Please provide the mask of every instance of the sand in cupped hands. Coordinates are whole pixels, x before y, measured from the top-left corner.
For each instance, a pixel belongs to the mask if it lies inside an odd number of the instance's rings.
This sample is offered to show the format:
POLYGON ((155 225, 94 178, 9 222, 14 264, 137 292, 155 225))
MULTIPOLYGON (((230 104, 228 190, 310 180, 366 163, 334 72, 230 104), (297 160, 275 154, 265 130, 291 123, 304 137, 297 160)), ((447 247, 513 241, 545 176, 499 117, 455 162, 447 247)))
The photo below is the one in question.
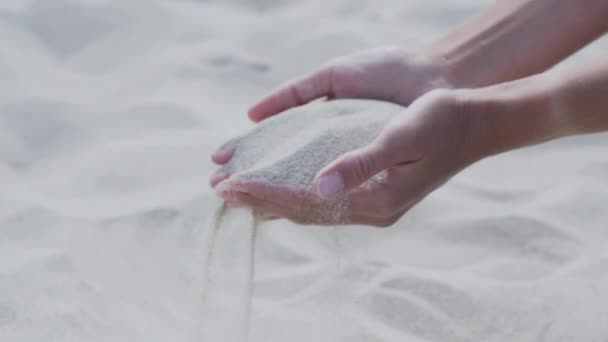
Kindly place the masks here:
POLYGON ((262 180, 281 185, 289 185, 310 189, 313 178, 320 170, 343 154, 364 146, 372 141, 395 114, 404 110, 404 107, 387 102, 368 100, 335 100, 333 101, 317 102, 290 110, 265 120, 249 133, 228 143, 225 147, 234 149, 234 156, 224 168, 226 172, 234 177, 262 180))
MULTIPOLYGON (((225 147, 234 149, 234 156, 223 169, 235 177, 268 181, 273 184, 290 185, 302 188, 309 188, 316 173, 323 167, 344 153, 357 149, 372 141, 393 116, 404 107, 385 102, 365 100, 338 100, 329 102, 318 102, 290 110, 265 121, 246 134, 229 142, 225 147)), ((250 219, 227 220, 236 214, 223 204, 217 210, 208 228, 207 251, 209 251, 204 269, 206 273, 205 303, 206 309, 215 313, 207 315, 207 324, 214 327, 207 333, 227 341, 247 341, 251 318, 255 258, 255 243, 258 221, 254 213, 250 212, 250 219), (238 245, 245 253, 240 253, 240 260, 232 260, 226 263, 216 245, 216 238, 231 236, 231 246, 238 245), (209 316, 223 316, 218 322, 229 324, 222 327, 210 323, 209 316), (225 288, 231 288, 233 296, 226 296, 225 288), (219 309, 229 307, 228 311, 219 309), (238 233, 234 234, 236 226, 238 233), (215 268, 215 274, 210 274, 215 268)))

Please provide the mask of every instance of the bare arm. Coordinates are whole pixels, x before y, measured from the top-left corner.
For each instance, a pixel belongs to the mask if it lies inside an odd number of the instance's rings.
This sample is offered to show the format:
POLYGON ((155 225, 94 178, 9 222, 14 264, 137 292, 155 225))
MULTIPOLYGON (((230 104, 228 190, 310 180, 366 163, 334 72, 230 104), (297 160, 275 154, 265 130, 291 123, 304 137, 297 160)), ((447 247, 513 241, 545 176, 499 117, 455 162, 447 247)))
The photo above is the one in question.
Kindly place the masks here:
POLYGON ((286 83, 257 102, 249 111, 250 118, 259 121, 288 109, 322 97, 337 98, 363 98, 383 100, 408 105, 426 92, 438 88, 480 87, 528 76, 545 70, 595 39, 608 29, 608 0, 503 0, 496 4, 427 48, 415 52, 402 48, 376 49, 334 59, 306 75, 286 83))
POLYGON ((561 137, 571 135, 608 131, 608 60, 603 58, 593 63, 572 67, 566 70, 554 71, 520 80, 479 89, 461 90, 457 91, 465 100, 465 106, 474 119, 475 124, 477 153, 483 156, 498 153, 512 149, 561 137))
MULTIPOLYGON (((240 184, 239 191, 246 194, 241 204, 297 222, 307 222, 311 217, 300 217, 313 211, 301 208, 317 208, 316 196, 329 201, 347 196, 349 205, 344 221, 337 222, 390 226, 414 205, 461 170, 484 157, 563 136, 608 130, 608 63, 606 59, 576 68, 541 73, 608 30, 608 0, 504 0, 428 48, 413 54, 402 54, 397 50, 379 50, 338 59, 303 77, 287 84, 260 101, 248 114, 257 122, 287 109, 321 97, 343 98, 348 97, 383 99, 410 106, 390 122, 373 143, 339 157, 318 173, 313 184, 315 193, 310 203, 284 189, 269 187, 263 194, 254 186, 240 184), (383 171, 386 175, 381 182, 367 182, 371 177, 383 171)), ((219 150, 213 157, 218 165, 230 160, 233 150, 219 150)), ((211 179, 213 186, 227 179, 224 189, 230 189, 230 175, 224 174, 211 179)), ((219 191, 221 196, 231 193, 219 191)))
POLYGON ((578 50, 608 30, 608 2, 603 0, 562 1, 558 0, 511 0, 500 1, 476 18, 466 23, 431 46, 431 52, 444 58, 447 71, 447 77, 455 87, 463 87, 472 88, 505 82, 542 72, 578 50))

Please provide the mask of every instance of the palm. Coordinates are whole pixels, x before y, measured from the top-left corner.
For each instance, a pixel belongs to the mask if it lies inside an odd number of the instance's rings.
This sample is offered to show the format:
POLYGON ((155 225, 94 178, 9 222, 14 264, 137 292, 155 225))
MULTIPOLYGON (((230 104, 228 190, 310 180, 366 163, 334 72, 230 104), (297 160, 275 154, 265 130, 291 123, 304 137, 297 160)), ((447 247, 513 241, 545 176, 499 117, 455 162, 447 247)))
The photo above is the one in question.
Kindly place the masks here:
POLYGON ((365 98, 389 101, 404 105, 408 105, 423 93, 431 89, 433 83, 438 83, 435 68, 428 60, 408 54, 401 49, 393 48, 381 48, 336 59, 328 65, 330 80, 331 97, 340 98, 365 98))

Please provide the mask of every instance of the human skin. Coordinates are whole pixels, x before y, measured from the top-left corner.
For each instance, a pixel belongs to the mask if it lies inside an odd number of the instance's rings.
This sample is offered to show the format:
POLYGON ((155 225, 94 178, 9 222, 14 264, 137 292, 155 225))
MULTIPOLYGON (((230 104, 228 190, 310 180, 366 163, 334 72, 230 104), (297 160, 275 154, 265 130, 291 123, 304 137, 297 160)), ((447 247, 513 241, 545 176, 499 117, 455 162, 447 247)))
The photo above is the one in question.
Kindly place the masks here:
POLYGON ((348 198, 343 214, 338 218, 323 211, 331 210, 306 191, 295 191, 254 181, 228 180, 218 187, 218 191, 229 203, 253 208, 270 216, 283 217, 302 224, 363 224, 375 226, 390 226, 414 205, 462 169, 488 156, 566 136, 604 131, 608 130, 608 61, 603 59, 597 62, 560 72, 551 72, 497 85, 474 89, 434 90, 424 95, 391 121, 371 144, 342 156, 319 172, 314 183, 317 188, 323 177, 338 172, 344 179, 342 186, 334 192, 324 194, 325 200, 348 198), (367 182, 365 186, 360 186, 382 170, 387 174, 381 182, 367 182))
MULTIPOLYGON (((489 155, 570 134, 577 134, 606 129, 602 114, 608 107, 601 102, 601 93, 606 91, 606 67, 600 63, 564 74, 549 73, 480 89, 458 89, 479 87, 516 79, 543 71, 606 31, 608 8, 607 2, 587 0, 575 2, 539 0, 500 2, 479 17, 466 24, 420 54, 413 55, 401 54, 398 49, 378 50, 338 59, 305 77, 287 84, 255 105, 248 113, 254 122, 319 97, 341 98, 350 97, 382 99, 410 106, 384 129, 379 138, 370 145, 342 156, 319 172, 314 183, 315 193, 292 191, 267 184, 228 180, 215 190, 230 204, 251 207, 272 217, 284 217, 295 222, 320 224, 355 223, 382 226, 390 225, 411 207, 463 168, 489 155), (338 222, 329 221, 320 202, 334 200, 347 198, 348 205, 338 222), (364 182, 382 170, 386 175, 381 182, 364 182), (559 35, 554 24, 560 22, 559 35), (580 110, 575 105, 586 103, 580 110), (598 92, 597 98, 588 98, 598 92), (542 49, 532 48, 542 44, 542 49)), ((212 157, 217 164, 227 163, 233 151, 219 150, 212 157)), ((210 179, 213 187, 231 175, 217 174, 210 179)))
MULTIPOLYGON (((317 69, 283 85, 253 105, 248 114, 253 121, 257 122, 290 108, 304 104, 318 98, 361 98, 391 101, 406 106, 428 91, 440 88, 480 87, 516 79, 544 71, 601 35, 608 29, 608 22, 604 19, 608 13, 608 2, 601 0, 562 1, 556 0, 514 0, 501 1, 428 47, 415 52, 399 47, 390 47, 361 52, 334 59, 317 69)), ((225 164, 230 158, 233 151, 220 149, 211 156, 216 164, 225 164)), ((214 174, 211 178, 211 185, 215 186, 230 175, 214 174)))

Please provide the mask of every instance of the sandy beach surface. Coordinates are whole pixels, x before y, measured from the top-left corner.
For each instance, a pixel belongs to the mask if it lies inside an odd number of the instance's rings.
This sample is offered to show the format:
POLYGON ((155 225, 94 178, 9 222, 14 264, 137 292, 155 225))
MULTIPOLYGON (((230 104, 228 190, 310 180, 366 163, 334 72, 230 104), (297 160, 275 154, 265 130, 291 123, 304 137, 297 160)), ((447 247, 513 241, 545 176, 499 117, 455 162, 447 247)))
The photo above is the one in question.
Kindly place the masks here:
MULTIPOLYGON (((245 117, 248 106, 275 86, 336 56, 379 45, 398 44, 417 49, 492 3, 484 0, 437 1, 389 0, 179 0, 4 0, 0 2, 0 292, 0 342, 203 341, 200 328, 212 324, 236 327, 202 313, 203 264, 207 224, 220 202, 207 183, 214 169, 208 155, 225 141, 254 127, 245 117)), ((469 341, 604 342, 608 339, 608 134, 601 134, 560 140, 487 159, 464 171, 430 196, 390 229, 359 227, 300 227, 281 220, 260 225, 257 235, 250 341, 449 342, 469 341)), ((242 276, 244 241, 237 227, 251 218, 237 211, 226 234, 216 245, 229 273, 219 275, 228 284, 242 276)), ((608 42, 601 39, 564 63, 583 63, 608 49, 608 42)), ((227 311, 238 311, 241 302, 231 295, 216 301, 227 311)))

